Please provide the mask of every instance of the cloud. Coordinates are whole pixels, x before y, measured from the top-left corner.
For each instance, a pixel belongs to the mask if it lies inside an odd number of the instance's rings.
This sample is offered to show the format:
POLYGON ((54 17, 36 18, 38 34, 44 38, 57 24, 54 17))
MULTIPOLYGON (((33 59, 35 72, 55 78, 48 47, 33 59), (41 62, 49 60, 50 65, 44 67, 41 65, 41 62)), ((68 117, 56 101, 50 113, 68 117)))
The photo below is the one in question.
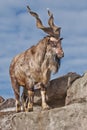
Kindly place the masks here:
POLYGON ((48 20, 47 8, 48 8, 53 12, 55 21, 55 24, 61 26, 62 28, 61 33, 61 37, 64 37, 64 41, 63 39, 62 44, 65 54, 65 56, 62 60, 61 66, 58 74, 52 76, 52 78, 55 78, 59 76, 67 73, 71 71, 73 71, 82 74, 85 70, 86 72, 87 64, 87 60, 86 56, 87 50, 87 22, 87 16, 86 18, 87 12, 87 1, 85 0, 79 2, 79 0, 75 1, 69 0, 55 0, 55 3, 51 0, 43 0, 45 1, 37 0, 37 3, 33 0, 22 0, 24 1, 18 0, 10 0, 6 1, 4 0, 0 2, 0 95, 2 95, 6 97, 12 96, 11 93, 13 94, 12 92, 10 80, 9 75, 9 66, 11 61, 13 57, 19 53, 20 53, 39 41, 39 40, 45 36, 44 32, 36 28, 35 21, 35 20, 28 12, 26 8, 26 5, 30 5, 31 9, 37 12, 42 20, 45 26, 48 26, 47 22, 48 20))

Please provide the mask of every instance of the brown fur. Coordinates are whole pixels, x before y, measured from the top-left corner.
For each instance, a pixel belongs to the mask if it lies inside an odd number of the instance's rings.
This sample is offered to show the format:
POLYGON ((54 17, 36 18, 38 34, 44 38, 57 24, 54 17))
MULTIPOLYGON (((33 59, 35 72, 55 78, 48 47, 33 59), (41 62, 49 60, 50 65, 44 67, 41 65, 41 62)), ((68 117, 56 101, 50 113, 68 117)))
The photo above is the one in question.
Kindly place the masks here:
MULTIPOLYGON (((14 92, 16 100, 16 111, 19 112, 21 111, 20 98, 20 86, 22 86, 27 90, 28 96, 28 100, 27 109, 28 111, 32 111, 33 110, 34 92, 34 85, 39 84, 39 88, 41 88, 42 104, 43 109, 48 109, 49 107, 46 102, 46 86, 50 79, 51 73, 52 72, 56 73, 58 71, 60 63, 60 59, 64 56, 64 53, 61 46, 61 38, 59 38, 60 36, 60 27, 55 26, 54 21, 53 14, 49 11, 48 10, 49 19, 48 21, 49 27, 47 27, 43 26, 38 14, 30 9, 28 5, 27 7, 29 12, 36 20, 36 23, 37 27, 49 34, 49 36, 47 36, 40 41, 36 46, 33 46, 29 49, 13 58, 13 59, 10 66, 10 74, 12 85, 14 92)), ((26 103, 24 101, 24 107, 26 107, 26 103)), ((26 96, 27 95, 23 96, 26 97, 26 96)), ((25 108, 24 109, 25 111, 25 108)))

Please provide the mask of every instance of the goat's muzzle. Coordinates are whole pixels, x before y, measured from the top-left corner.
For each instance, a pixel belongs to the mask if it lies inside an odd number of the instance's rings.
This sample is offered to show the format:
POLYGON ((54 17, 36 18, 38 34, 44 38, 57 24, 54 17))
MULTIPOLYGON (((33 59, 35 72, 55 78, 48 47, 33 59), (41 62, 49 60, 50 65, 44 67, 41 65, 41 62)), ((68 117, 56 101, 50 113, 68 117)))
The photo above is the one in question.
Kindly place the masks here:
POLYGON ((58 53, 56 54, 59 59, 63 58, 64 56, 64 52, 60 52, 62 53, 58 53))

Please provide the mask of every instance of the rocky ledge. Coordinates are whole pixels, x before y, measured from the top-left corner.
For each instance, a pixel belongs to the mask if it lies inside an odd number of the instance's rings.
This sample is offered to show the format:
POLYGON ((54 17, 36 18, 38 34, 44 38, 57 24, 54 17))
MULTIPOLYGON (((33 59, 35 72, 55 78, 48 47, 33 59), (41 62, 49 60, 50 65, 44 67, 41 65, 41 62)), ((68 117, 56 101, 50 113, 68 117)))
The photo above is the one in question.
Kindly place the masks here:
POLYGON ((75 73, 68 73, 68 74, 58 78, 51 81, 50 82, 47 92, 48 92, 48 103, 52 108, 52 109, 44 111, 43 112, 40 105, 39 105, 41 101, 41 97, 39 95, 39 90, 36 91, 35 102, 34 112, 27 112, 15 113, 14 108, 14 103, 10 105, 10 103, 15 102, 14 100, 10 100, 11 102, 6 105, 6 103, 8 102, 4 101, 1 103, 0 104, 0 130, 42 130, 83 130, 87 130, 87 88, 87 73, 81 76, 75 73), (9 109, 8 110, 8 111, 5 110, 9 109), (4 102, 4 106, 3 104, 4 102))

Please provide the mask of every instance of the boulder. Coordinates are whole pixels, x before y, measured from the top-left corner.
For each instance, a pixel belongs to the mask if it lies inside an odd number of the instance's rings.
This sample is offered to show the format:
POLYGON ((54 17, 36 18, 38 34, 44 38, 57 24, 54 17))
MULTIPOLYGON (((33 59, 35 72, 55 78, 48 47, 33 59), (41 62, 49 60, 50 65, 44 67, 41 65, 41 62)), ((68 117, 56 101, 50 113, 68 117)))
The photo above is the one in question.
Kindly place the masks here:
POLYGON ((74 103, 80 103, 87 102, 87 74, 86 72, 83 76, 78 79, 74 81, 67 91, 67 94, 65 102, 66 105, 74 103))
MULTIPOLYGON (((68 87, 70 87, 73 82, 77 79, 81 77, 80 75, 74 72, 71 72, 58 78, 54 79, 50 81, 48 86, 47 87, 47 100, 48 104, 52 107, 60 107, 65 105, 65 99, 68 87)), ((34 97, 35 100, 36 105, 37 104, 41 102, 40 90, 37 89, 35 93, 35 99, 34 97)))
POLYGON ((61 98, 65 97, 67 92, 67 88, 77 79, 81 77, 81 76, 76 73, 73 73, 71 72, 67 74, 58 78, 54 79, 50 81, 50 84, 47 89, 47 94, 50 101, 50 98, 55 98, 53 97, 57 98, 61 98), (69 80, 70 78, 70 82, 69 80))
POLYGON ((8 98, 10 99, 7 99, 3 102, 0 104, 0 110, 2 110, 6 108, 14 107, 15 105, 15 100, 12 98, 8 98))

